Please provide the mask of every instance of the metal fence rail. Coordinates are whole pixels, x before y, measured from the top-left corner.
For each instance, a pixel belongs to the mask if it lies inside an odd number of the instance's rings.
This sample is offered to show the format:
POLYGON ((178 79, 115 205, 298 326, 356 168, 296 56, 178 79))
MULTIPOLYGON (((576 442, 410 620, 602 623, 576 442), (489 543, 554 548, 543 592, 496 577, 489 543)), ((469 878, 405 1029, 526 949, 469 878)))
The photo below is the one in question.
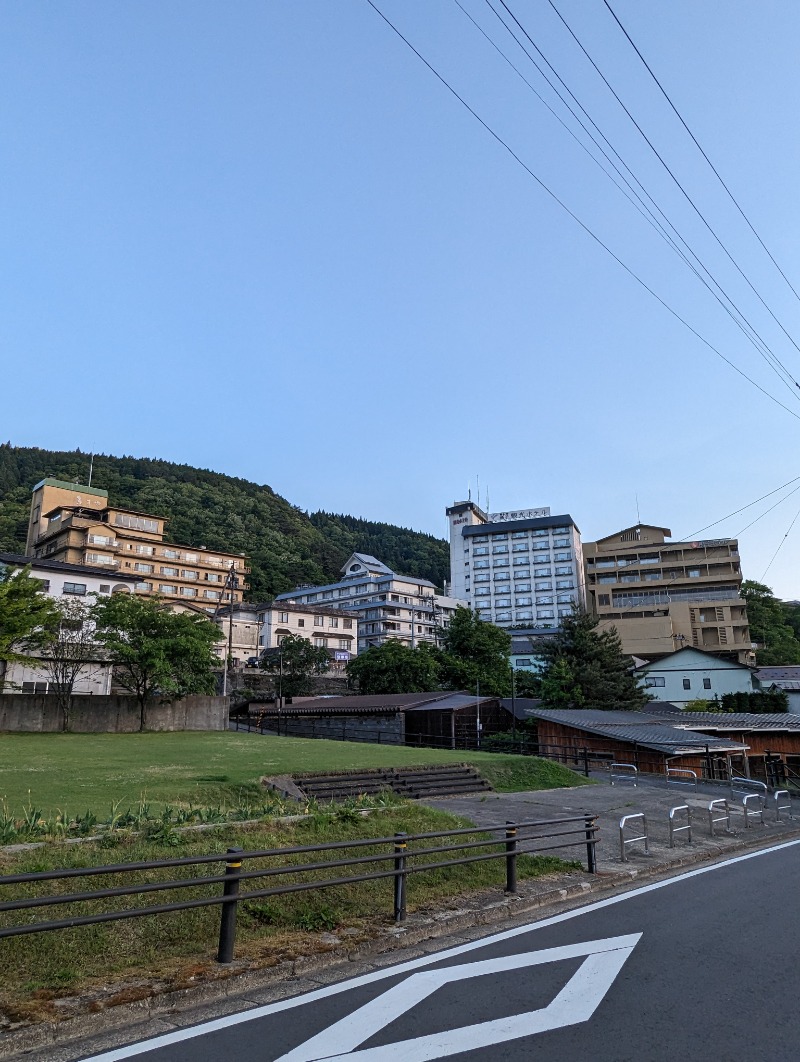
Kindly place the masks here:
POLYGON ((692 811, 689 805, 686 804, 674 807, 669 812, 669 844, 670 848, 675 848, 675 836, 680 833, 686 832, 688 842, 691 843, 692 839, 692 811), (676 815, 685 813, 686 821, 684 825, 676 826, 675 821, 676 815))
POLYGON ((776 821, 781 821, 781 813, 788 810, 788 816, 791 821, 793 818, 792 806, 789 791, 780 789, 774 792, 773 796, 775 804, 776 821))
POLYGON ((647 822, 645 813, 634 813, 621 817, 619 825, 620 857, 623 862, 627 862, 627 846, 640 841, 644 841, 644 848, 645 854, 649 854, 649 840, 648 835, 647 822), (641 820, 643 834, 633 837, 625 838, 625 831, 627 823, 641 820))
POLYGON ((613 762, 609 766, 610 776, 610 783, 613 787, 618 782, 632 783, 635 788, 638 784, 638 768, 634 765, 629 763, 613 762))
POLYGON ((726 832, 731 833, 731 821, 730 810, 727 799, 721 798, 710 801, 708 805, 709 828, 711 837, 715 837, 715 824, 722 822, 726 822, 726 832), (714 815, 717 810, 722 810, 722 815, 714 815))
POLYGON ((495 859, 506 860, 506 892, 517 892, 517 856, 542 854, 585 845, 588 872, 596 874, 597 817, 587 812, 580 816, 422 833, 254 851, 229 848, 226 853, 153 861, 0 876, 0 897, 15 885, 114 875, 128 876, 132 883, 90 890, 0 900, 0 918, 10 912, 26 912, 54 906, 74 907, 91 901, 221 886, 216 894, 117 910, 107 910, 85 915, 76 913, 54 920, 0 926, 0 939, 217 905, 222 906, 217 960, 223 964, 233 960, 238 902, 383 879, 393 879, 395 921, 403 921, 406 911, 407 875, 495 859), (224 863, 223 873, 161 881, 134 882, 132 878, 136 873, 205 866, 224 863), (285 875, 300 875, 388 862, 389 868, 362 873, 289 882, 279 880, 285 875), (313 859, 313 854, 338 853, 348 848, 366 853, 357 855, 345 853, 343 858, 313 859), (244 869, 248 862, 267 859, 282 860, 277 866, 244 869), (312 855, 311 862, 293 863, 284 860, 312 855), (457 857, 414 862, 422 857, 451 856, 457 857), (457 838, 456 843, 431 844, 444 838, 457 838), (277 882, 252 889, 259 879, 277 882))
POLYGON ((691 786, 697 791, 698 780, 696 771, 691 769, 683 769, 666 766, 666 776, 668 785, 687 785, 691 786))

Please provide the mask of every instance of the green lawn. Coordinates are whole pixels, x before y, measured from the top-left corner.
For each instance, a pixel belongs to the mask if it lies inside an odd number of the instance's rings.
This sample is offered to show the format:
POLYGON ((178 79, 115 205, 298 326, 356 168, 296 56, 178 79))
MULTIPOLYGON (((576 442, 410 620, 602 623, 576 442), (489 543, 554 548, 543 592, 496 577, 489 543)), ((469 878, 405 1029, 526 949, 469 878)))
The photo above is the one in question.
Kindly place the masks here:
POLYGON ((32 804, 46 815, 61 810, 73 815, 89 811, 106 818, 113 803, 124 809, 145 799, 155 807, 165 803, 236 804, 243 788, 251 801, 261 775, 466 762, 474 763, 495 788, 504 792, 582 784, 586 779, 550 761, 493 753, 467 753, 332 741, 266 737, 232 732, 183 732, 132 734, 0 734, 0 798, 10 815, 20 815, 24 807, 32 804))

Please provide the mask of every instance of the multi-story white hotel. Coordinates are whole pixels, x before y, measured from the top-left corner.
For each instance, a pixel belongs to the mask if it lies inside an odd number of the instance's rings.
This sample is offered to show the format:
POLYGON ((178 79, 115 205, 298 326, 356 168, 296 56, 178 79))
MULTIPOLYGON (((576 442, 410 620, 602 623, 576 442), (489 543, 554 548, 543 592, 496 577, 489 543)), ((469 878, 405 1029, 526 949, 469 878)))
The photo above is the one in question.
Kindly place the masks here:
POLYGON ((579 529, 569 515, 551 516, 549 507, 487 514, 471 501, 461 501, 446 509, 450 527, 451 591, 454 597, 463 599, 484 618, 502 627, 522 624, 538 628, 556 627, 563 616, 571 613, 573 605, 584 603, 583 559, 579 529))
POLYGON ((358 651, 395 639, 413 647, 422 642, 436 642, 438 628, 447 626, 456 608, 466 602, 438 595, 434 584, 420 577, 399 575, 372 556, 354 552, 342 569, 343 578, 339 582, 321 586, 306 586, 275 596, 275 608, 284 602, 300 605, 328 605, 355 615, 358 619, 358 651))

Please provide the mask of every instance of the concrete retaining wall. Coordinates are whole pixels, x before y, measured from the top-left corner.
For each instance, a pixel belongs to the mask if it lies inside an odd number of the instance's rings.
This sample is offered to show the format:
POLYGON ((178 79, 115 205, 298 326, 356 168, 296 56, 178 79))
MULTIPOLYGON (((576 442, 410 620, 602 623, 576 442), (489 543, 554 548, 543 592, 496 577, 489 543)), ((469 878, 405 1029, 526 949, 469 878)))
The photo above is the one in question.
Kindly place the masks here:
MULTIPOLYGON (((173 702, 152 702, 146 710, 145 729, 154 731, 207 730, 225 730, 228 724, 229 698, 193 695, 173 702)), ((88 733, 127 733, 140 731, 140 709, 135 697, 128 695, 77 696, 72 699, 69 732, 88 733)), ((5 694, 0 696, 0 731, 13 732, 62 732, 63 720, 54 697, 50 695, 5 694)))

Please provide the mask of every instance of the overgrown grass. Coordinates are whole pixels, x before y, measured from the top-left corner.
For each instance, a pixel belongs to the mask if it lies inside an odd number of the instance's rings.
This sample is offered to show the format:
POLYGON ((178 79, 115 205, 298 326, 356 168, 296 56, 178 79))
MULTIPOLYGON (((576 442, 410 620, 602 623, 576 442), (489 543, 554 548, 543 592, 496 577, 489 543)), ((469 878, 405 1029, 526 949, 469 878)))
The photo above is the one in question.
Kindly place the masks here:
MULTIPOLYGON (((183 984, 213 964, 221 908, 217 906, 0 940, 0 993, 7 1015, 25 1014, 25 1000, 38 997, 40 1010, 55 995, 71 994, 78 988, 135 977, 164 977, 173 984, 183 984)), ((402 804, 365 818, 351 808, 316 814, 305 822, 252 827, 218 826, 212 833, 180 835, 176 846, 140 836, 112 835, 101 844, 51 845, 33 852, 0 855, 0 871, 4 874, 126 863, 226 851, 227 846, 240 846, 249 851, 369 837, 391 837, 397 830, 409 833, 454 829, 471 824, 462 819, 418 805, 402 804)), ((238 922, 237 955, 267 964, 302 952, 320 943, 309 938, 307 933, 353 926, 368 936, 392 920, 392 878, 242 902, 238 922)), ((408 881, 408 909, 447 905, 448 899, 474 890, 495 887, 500 895, 504 880, 503 859, 412 874, 408 881)), ((221 872, 221 863, 199 868, 168 868, 129 875, 112 874, 83 879, 6 886, 0 889, 0 899, 98 889, 161 880, 178 880, 221 872)), ((70 908, 70 915, 120 909, 220 894, 220 885, 82 902, 70 908)), ((518 875, 525 878, 576 867, 551 856, 519 856, 518 875)), ((0 913, 0 925, 10 925, 65 917, 66 909, 56 906, 30 911, 0 913)), ((338 868, 316 873, 319 878, 390 868, 385 863, 367 863, 354 871, 338 868)), ((346 852, 362 856, 365 851, 347 848, 330 853, 294 857, 294 862, 343 858, 346 852)), ((287 864, 284 858, 247 862, 246 869, 287 864)), ((264 887, 276 881, 262 880, 241 889, 264 887)), ((290 875, 279 880, 309 880, 290 875)))
POLYGON ((0 797, 11 816, 19 817, 30 804, 48 817, 59 811, 69 818, 90 813, 100 818, 114 805, 124 810, 146 800, 155 810, 166 805, 230 805, 264 800, 257 779, 264 776, 320 771, 340 771, 378 767, 426 765, 473 762, 495 787, 502 791, 550 788, 584 783, 583 777, 546 760, 501 754, 457 752, 321 740, 263 737, 255 734, 182 732, 176 733, 111 734, 0 734, 0 797))

